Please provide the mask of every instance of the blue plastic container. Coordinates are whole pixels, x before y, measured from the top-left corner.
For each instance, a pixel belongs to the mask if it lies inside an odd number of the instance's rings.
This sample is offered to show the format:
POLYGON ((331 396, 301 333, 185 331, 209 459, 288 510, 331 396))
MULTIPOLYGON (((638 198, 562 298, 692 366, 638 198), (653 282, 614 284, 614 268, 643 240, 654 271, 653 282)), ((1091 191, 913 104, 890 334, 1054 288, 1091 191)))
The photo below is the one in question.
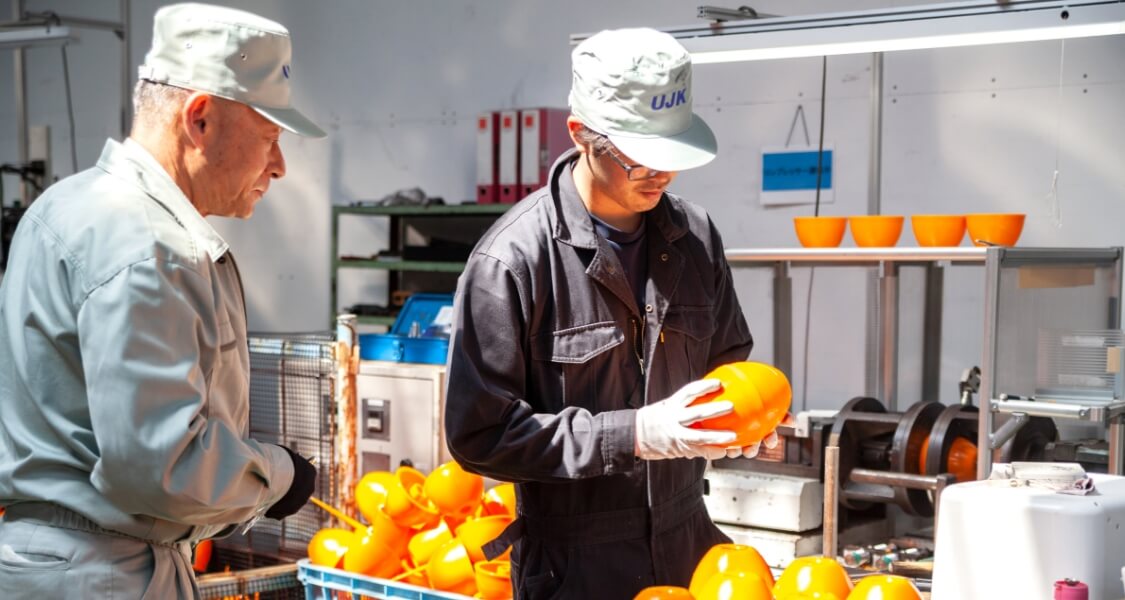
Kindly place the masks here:
POLYGON ((297 563, 297 578, 305 587, 305 596, 307 600, 328 600, 343 596, 334 592, 349 592, 353 598, 405 599, 418 600, 472 600, 468 596, 447 592, 437 591, 393 581, 375 578, 345 571, 311 564, 308 559, 299 559, 297 563))
POLYGON ((408 298, 388 334, 363 334, 359 336, 360 358, 366 360, 432 364, 444 364, 447 358, 449 339, 448 319, 453 303, 453 294, 414 294, 408 298), (445 324, 434 322, 440 316, 444 319, 445 324))

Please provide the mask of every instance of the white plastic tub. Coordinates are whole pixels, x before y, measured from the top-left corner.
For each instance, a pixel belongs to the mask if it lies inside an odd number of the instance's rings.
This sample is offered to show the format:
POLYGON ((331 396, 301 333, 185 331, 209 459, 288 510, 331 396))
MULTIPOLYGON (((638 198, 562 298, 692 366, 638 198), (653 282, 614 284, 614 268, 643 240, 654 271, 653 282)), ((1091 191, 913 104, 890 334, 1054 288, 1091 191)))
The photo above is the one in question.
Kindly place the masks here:
POLYGON ((1067 578, 1079 580, 1088 585, 1090 600, 1122 598, 1122 566, 1125 562, 1125 477, 1091 474, 1097 491, 1091 495, 1075 496, 1039 488, 1010 486, 1007 481, 975 481, 951 486, 942 495, 935 550, 932 600, 962 600, 1012 598, 1023 600, 1053 600, 1053 582, 1067 578))

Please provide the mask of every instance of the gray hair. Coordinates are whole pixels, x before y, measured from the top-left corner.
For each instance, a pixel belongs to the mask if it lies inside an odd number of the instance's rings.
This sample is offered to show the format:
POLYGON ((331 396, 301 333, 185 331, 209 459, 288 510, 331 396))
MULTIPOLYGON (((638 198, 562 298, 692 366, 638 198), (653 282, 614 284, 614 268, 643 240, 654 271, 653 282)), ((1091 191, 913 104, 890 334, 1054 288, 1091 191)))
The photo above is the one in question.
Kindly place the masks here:
POLYGON ((576 131, 575 136, 580 143, 590 146, 595 156, 600 156, 610 151, 614 147, 608 137, 591 129, 587 126, 583 124, 581 128, 576 131))
POLYGON ((158 127, 166 125, 173 119, 186 99, 192 92, 186 89, 147 80, 139 79, 133 93, 134 124, 141 124, 151 127, 158 127))

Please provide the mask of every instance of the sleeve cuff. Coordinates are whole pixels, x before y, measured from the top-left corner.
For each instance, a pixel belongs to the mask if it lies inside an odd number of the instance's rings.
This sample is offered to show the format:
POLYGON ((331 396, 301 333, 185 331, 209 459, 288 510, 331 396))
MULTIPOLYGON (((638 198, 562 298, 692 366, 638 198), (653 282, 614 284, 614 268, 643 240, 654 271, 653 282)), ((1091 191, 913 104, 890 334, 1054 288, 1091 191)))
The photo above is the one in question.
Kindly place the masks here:
POLYGON ((599 417, 604 417, 603 426, 603 458, 606 474, 622 473, 632 471, 636 463, 635 446, 636 409, 624 409, 602 413, 599 417))
POLYGON ((294 469, 293 462, 286 450, 274 444, 262 444, 269 462, 269 478, 262 508, 268 508, 280 500, 288 491, 292 484, 294 476, 294 469))

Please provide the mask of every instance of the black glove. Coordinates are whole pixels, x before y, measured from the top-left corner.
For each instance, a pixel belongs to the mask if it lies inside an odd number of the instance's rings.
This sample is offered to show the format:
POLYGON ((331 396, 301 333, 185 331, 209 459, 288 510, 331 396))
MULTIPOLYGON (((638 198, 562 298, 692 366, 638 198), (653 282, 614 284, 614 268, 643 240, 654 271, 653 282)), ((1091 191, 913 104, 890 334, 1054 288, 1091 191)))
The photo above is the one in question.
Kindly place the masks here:
POLYGON ((288 452, 293 463, 294 469, 293 481, 289 489, 283 497, 266 511, 265 516, 272 519, 282 519, 299 511, 307 502, 314 492, 317 475, 317 470, 310 462, 285 446, 279 446, 288 452))

